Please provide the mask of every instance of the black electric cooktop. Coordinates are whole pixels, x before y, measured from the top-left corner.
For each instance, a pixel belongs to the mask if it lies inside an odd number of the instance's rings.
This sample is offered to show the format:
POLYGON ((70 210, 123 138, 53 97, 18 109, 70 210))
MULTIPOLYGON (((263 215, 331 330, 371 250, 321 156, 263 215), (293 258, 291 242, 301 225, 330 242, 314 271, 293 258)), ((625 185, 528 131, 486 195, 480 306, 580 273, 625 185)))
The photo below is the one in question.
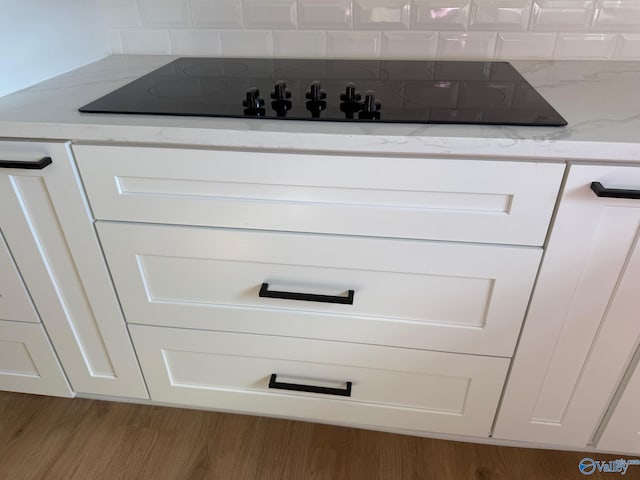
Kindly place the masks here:
POLYGON ((180 58, 81 108, 81 112, 253 118, 261 119, 366 122, 476 124, 543 126, 562 126, 568 124, 547 101, 507 62, 452 61, 351 60, 192 58, 180 58))

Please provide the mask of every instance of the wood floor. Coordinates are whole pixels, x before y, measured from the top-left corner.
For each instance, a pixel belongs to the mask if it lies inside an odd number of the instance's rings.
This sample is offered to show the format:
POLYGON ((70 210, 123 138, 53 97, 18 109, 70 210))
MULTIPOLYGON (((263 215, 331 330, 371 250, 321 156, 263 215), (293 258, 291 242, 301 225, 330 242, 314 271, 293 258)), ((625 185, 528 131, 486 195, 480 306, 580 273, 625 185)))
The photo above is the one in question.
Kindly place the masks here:
MULTIPOLYGON (((5 480, 173 479, 180 480, 214 479, 227 480, 416 480, 423 479, 454 480, 533 479, 537 480, 608 479, 619 478, 619 473, 597 474, 586 477, 579 473, 577 466, 580 459, 593 454, 499 447, 428 439, 292 421, 173 408, 135 405, 80 399, 66 399, 0 392, 0 479, 5 480)), ((623 479, 640 478, 640 466, 631 466, 623 479)), ((616 457, 598 455, 596 459, 611 459, 616 457)))

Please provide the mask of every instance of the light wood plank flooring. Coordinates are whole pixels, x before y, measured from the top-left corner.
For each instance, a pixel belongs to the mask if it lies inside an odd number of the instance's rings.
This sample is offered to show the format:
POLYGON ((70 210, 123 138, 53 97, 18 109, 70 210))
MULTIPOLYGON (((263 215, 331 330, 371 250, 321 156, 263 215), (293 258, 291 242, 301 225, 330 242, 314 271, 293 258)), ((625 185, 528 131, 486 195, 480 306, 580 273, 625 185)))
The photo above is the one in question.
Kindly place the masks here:
MULTIPOLYGON (((0 479, 20 480, 163 479, 190 480, 205 479, 228 480, 415 480, 423 479, 454 480, 532 479, 536 480, 609 479, 619 478, 619 474, 596 474, 586 477, 578 472, 578 461, 586 456, 609 460, 616 457, 581 453, 500 447, 436 440, 301 422, 164 407, 134 405, 82 399, 66 399, 0 392, 0 479)), ((624 479, 640 478, 640 466, 631 466, 624 479)))

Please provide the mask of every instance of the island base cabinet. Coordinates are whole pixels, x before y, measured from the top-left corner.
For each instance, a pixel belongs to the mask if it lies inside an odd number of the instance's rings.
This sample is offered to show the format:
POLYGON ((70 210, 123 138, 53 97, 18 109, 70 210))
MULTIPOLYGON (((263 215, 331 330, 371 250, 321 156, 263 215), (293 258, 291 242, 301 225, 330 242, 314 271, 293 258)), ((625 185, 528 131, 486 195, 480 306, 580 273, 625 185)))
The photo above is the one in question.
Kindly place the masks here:
POLYGON ((297 338, 131 325, 130 330, 150 392, 152 400, 222 410, 368 427, 381 427, 482 436, 488 436, 508 367, 509 359, 297 338))
POLYGON ((67 397, 74 396, 44 330, 41 325, 22 322, 0 321, 0 390, 67 397))

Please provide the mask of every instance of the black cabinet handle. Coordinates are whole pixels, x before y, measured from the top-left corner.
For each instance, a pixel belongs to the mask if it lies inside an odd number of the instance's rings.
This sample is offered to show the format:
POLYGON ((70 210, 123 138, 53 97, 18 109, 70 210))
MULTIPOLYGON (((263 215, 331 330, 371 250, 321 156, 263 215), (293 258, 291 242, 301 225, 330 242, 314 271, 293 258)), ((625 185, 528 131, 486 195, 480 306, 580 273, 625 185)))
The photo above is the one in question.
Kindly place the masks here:
POLYGON ((0 160, 0 168, 7 168, 30 169, 36 169, 40 170, 53 163, 51 157, 44 157, 39 160, 23 162, 22 161, 0 160))
POLYGON ((346 382, 346 388, 342 389, 338 388, 324 387, 292 383, 277 382, 277 374, 272 374, 269 383, 268 388, 277 389, 325 394, 350 397, 351 396, 352 382, 346 382))
POLYGON ((347 304, 352 305, 354 300, 354 290, 348 290, 348 296, 338 296, 314 294, 269 290, 269 283, 263 283, 259 292, 259 297, 276 298, 283 299, 329 303, 347 304))
POLYGON ((621 189, 607 188, 603 186, 600 182, 591 182, 591 190, 599 197, 615 198, 634 199, 640 199, 640 190, 631 190, 621 189))

